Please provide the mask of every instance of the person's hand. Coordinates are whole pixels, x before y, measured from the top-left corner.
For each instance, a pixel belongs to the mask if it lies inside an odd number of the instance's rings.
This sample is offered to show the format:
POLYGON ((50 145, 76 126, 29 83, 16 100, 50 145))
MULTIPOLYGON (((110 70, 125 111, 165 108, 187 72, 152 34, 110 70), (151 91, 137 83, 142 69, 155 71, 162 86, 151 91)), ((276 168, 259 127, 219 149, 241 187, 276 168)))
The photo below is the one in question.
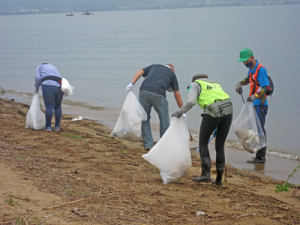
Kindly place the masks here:
POLYGON ((39 91, 36 91, 33 93, 38 94, 39 91))
POLYGON ((179 118, 183 115, 184 114, 182 114, 178 111, 177 111, 173 113, 172 116, 173 118, 173 116, 179 118))
POLYGON ((249 96, 246 100, 246 101, 253 102, 255 99, 256 101, 256 96, 254 95, 249 96))
POLYGON ((242 85, 239 81, 236 85, 236 89, 235 89, 238 94, 242 94, 243 90, 242 92, 242 85))
POLYGON ((186 117, 187 117, 185 113, 183 113, 182 116, 185 121, 186 121, 186 117))
POLYGON ((132 83, 130 83, 126 88, 126 92, 129 93, 129 91, 133 89, 134 84, 132 83))

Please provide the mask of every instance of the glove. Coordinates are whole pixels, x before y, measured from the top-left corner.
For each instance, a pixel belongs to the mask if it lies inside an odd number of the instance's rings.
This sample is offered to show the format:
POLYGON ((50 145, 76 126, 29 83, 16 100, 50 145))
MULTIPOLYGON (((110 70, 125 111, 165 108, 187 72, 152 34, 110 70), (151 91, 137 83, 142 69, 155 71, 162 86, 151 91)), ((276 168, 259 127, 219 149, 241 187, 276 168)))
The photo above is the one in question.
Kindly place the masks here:
POLYGON ((239 81, 236 85, 236 89, 235 89, 238 94, 242 94, 243 90, 242 92, 242 85, 239 81))
POLYGON ((246 100, 246 101, 253 102, 255 99, 256 101, 256 96, 254 95, 249 96, 246 100))
POLYGON ((184 113, 183 112, 182 116, 185 121, 186 121, 186 114, 184 113))
POLYGON ((172 114, 172 118, 173 116, 179 118, 184 114, 182 114, 178 111, 176 111, 176 112, 172 114))
POLYGON ((126 91, 128 94, 130 90, 131 91, 133 88, 134 84, 132 83, 131 83, 126 87, 126 91))

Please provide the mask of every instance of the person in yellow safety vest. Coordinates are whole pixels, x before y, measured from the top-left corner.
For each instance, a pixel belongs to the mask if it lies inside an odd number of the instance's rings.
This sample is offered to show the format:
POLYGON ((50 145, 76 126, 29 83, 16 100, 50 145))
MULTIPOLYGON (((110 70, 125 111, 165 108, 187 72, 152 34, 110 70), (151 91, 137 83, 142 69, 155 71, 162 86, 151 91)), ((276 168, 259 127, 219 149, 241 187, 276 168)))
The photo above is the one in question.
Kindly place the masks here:
POLYGON ((217 128, 215 145, 216 153, 216 166, 217 176, 213 183, 217 185, 222 185, 222 177, 225 167, 225 163, 224 144, 230 129, 232 118, 233 107, 229 95, 225 93, 220 85, 214 81, 208 78, 208 76, 204 74, 198 74, 193 77, 191 83, 188 88, 188 100, 181 108, 172 115, 178 118, 189 110, 197 103, 205 111, 200 115, 203 117, 200 128, 199 145, 202 172, 200 177, 191 179, 195 182, 210 182, 211 180, 210 174, 211 170, 211 160, 208 147, 209 138, 215 129, 217 128))

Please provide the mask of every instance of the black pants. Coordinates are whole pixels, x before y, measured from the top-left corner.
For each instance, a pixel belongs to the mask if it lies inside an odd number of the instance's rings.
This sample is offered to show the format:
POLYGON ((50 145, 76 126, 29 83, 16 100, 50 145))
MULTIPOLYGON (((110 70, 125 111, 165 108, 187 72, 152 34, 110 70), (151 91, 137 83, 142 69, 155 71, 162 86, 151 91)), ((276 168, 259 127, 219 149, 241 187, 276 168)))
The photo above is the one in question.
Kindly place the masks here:
POLYGON ((200 132, 199 145, 200 155, 202 159, 206 157, 210 157, 209 151, 208 148, 208 142, 213 131, 217 128, 216 141, 215 140, 216 158, 216 164, 225 164, 224 144, 228 134, 232 120, 232 114, 222 117, 218 118, 214 118, 211 116, 203 113, 202 118, 203 116, 202 122, 200 128, 200 132))

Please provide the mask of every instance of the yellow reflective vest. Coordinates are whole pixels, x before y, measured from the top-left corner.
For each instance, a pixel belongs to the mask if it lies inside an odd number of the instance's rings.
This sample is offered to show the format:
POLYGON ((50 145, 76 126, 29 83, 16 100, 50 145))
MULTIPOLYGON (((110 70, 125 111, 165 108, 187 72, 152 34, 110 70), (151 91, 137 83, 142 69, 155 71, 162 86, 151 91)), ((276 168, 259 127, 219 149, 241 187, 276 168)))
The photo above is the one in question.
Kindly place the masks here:
POLYGON ((195 80, 195 82, 199 83, 201 87, 201 93, 198 97, 197 102, 202 109, 203 109, 211 104, 221 100, 225 100, 230 98, 230 96, 224 92, 221 86, 217 83, 212 83, 201 80, 197 79, 199 80, 195 80))

